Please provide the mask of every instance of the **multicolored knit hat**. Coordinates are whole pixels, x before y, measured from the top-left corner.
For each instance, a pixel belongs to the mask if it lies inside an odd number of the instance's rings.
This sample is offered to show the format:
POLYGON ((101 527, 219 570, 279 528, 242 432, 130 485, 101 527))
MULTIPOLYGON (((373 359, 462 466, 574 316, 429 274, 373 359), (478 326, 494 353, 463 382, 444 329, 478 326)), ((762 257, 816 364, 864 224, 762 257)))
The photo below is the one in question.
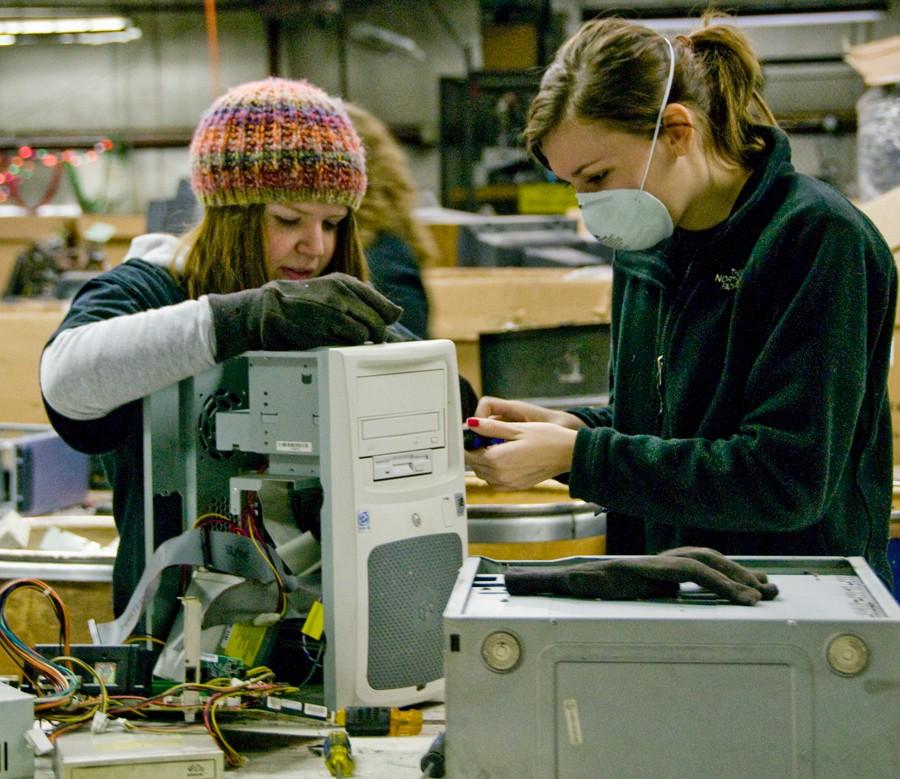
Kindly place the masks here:
POLYGON ((195 130, 190 149, 193 190, 205 206, 243 205, 262 203, 309 201, 345 205, 354 210, 359 208, 367 186, 363 146, 341 102, 308 82, 274 78, 237 85, 217 99, 204 114, 195 130))

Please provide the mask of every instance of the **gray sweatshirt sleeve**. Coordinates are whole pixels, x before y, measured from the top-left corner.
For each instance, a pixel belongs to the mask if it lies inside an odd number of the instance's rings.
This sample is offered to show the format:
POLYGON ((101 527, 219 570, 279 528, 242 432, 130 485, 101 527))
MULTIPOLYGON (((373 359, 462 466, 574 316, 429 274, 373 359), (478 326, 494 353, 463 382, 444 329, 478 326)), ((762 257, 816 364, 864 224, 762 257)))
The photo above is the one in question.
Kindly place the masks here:
POLYGON ((45 350, 41 358, 40 379, 42 393, 51 407, 61 414, 75 420, 99 419, 122 405, 214 366, 215 345, 211 311, 207 298, 203 296, 170 306, 111 318, 62 331, 45 350))

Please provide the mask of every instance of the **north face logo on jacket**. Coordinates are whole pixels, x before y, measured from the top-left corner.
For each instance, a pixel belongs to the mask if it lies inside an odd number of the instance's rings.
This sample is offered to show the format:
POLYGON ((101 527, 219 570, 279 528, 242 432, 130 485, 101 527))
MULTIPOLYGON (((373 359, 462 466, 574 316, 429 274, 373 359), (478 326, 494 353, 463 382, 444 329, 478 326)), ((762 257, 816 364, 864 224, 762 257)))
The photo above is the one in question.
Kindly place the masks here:
POLYGON ((737 269, 732 268, 729 273, 717 273, 714 278, 724 291, 732 291, 736 289, 740 286, 741 276, 741 271, 737 269))

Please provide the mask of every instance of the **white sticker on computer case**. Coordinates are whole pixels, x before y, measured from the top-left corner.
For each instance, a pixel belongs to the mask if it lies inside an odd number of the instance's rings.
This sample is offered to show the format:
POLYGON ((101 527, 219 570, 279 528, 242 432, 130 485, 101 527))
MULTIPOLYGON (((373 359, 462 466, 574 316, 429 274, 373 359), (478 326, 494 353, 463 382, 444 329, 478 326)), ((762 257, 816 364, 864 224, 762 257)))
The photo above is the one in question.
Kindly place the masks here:
POLYGON ((578 710, 576 699, 565 699, 562 702, 570 744, 575 746, 583 744, 583 739, 578 710))
POLYGON ((312 442, 306 441, 276 441, 276 451, 288 453, 311 453, 313 450, 313 446, 312 442))

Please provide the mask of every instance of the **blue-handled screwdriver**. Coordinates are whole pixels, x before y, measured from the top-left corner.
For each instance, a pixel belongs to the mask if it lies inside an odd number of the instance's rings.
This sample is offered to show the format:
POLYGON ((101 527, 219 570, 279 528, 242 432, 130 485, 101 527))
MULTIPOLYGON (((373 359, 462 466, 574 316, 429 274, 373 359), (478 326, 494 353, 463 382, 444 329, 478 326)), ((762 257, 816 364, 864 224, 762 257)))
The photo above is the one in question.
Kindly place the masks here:
POLYGON ((483 436, 473 431, 469 428, 464 426, 463 431, 463 436, 464 450, 471 451, 506 442, 506 439, 494 437, 483 436))

